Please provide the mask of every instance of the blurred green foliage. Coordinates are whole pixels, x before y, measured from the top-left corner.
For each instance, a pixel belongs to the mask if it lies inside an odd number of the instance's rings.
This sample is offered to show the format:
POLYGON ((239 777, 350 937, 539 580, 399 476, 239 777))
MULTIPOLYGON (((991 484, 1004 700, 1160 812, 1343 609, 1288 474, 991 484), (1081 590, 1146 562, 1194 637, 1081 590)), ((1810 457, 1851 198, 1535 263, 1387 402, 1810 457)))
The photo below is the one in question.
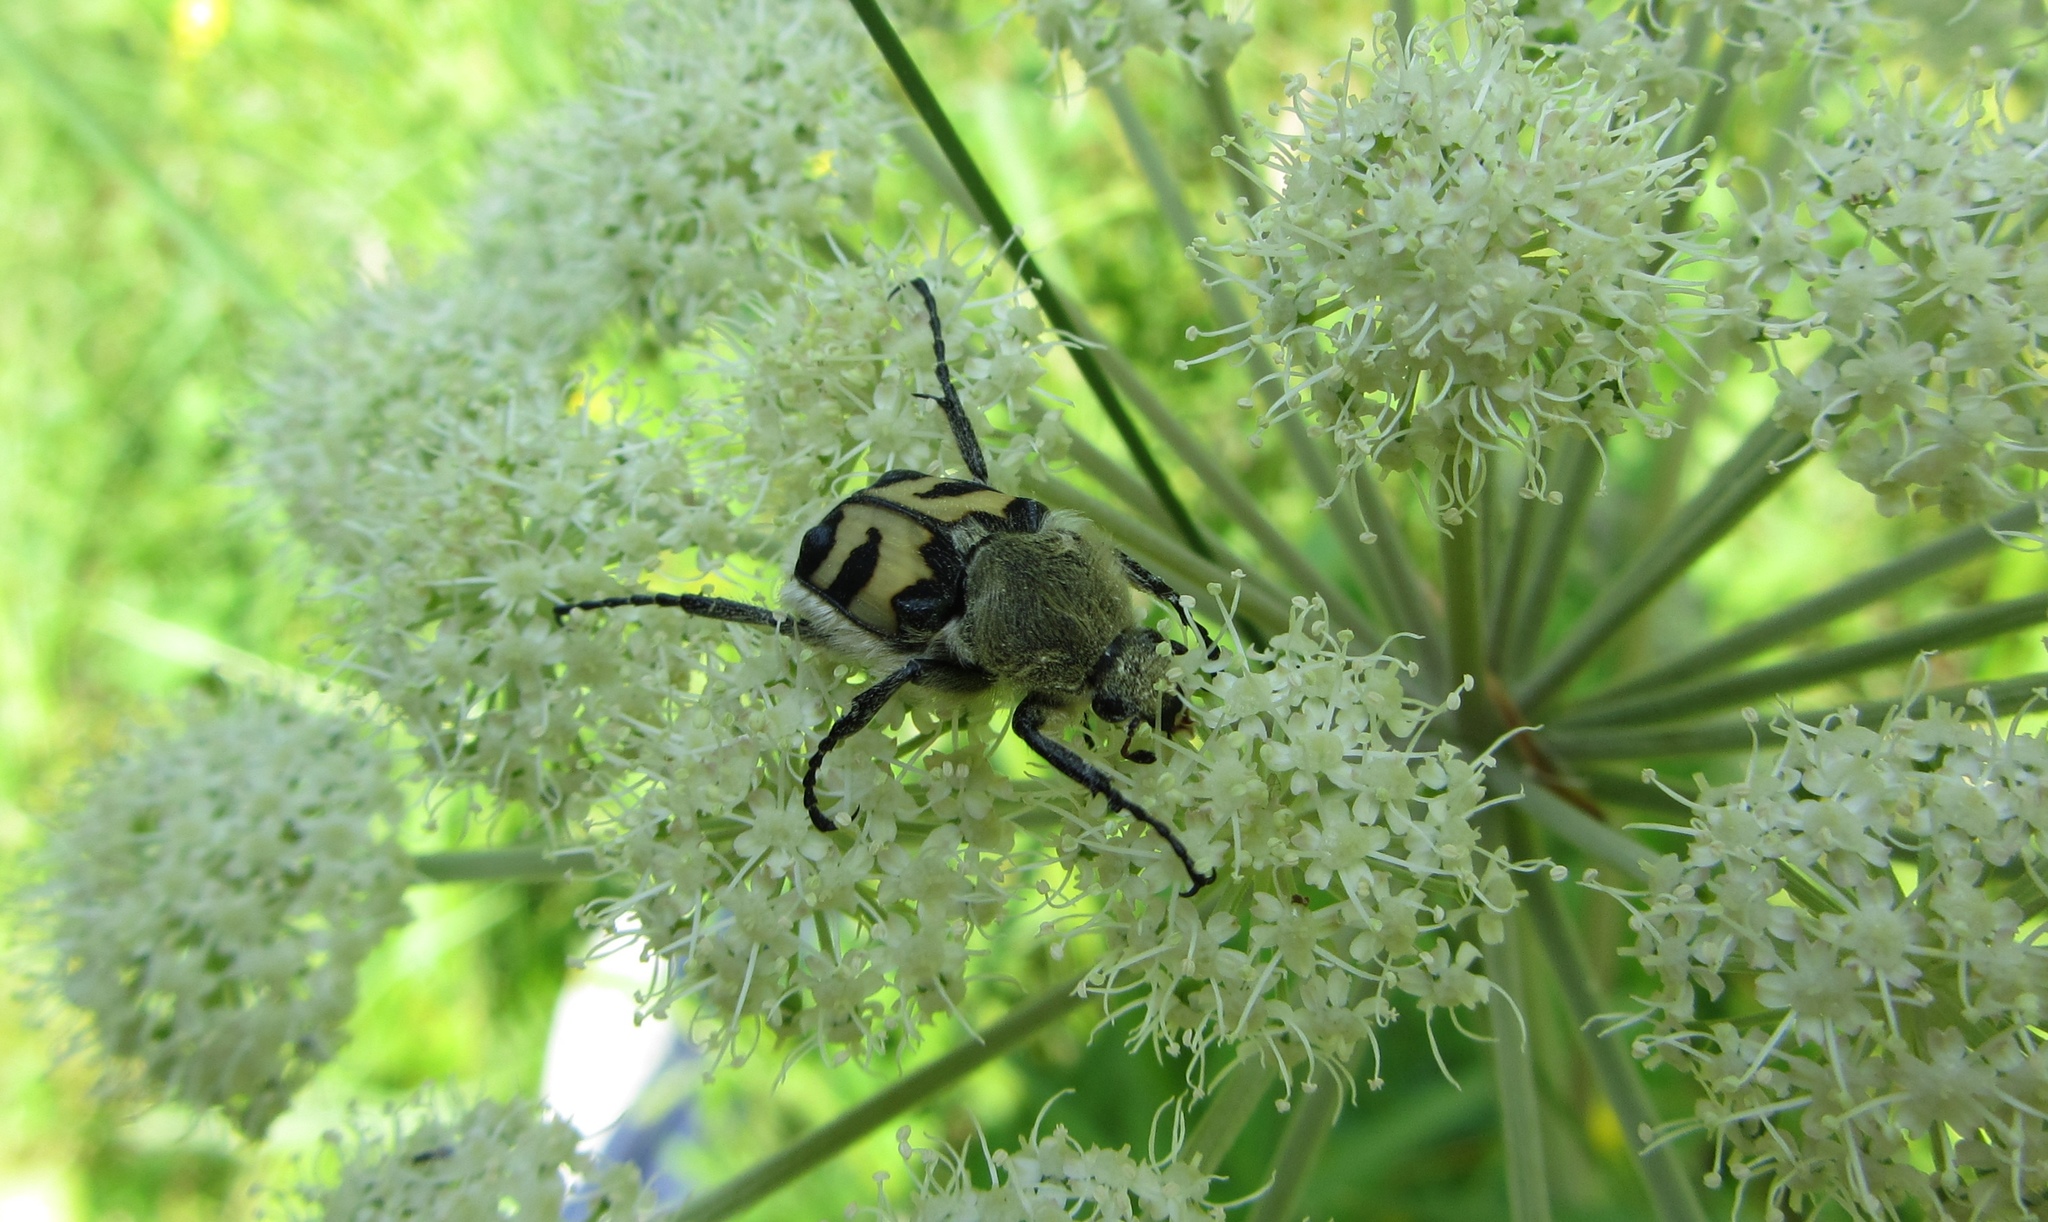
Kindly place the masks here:
MULTIPOLYGON (((417 272, 455 243, 465 193, 488 141, 575 86, 605 12, 576 0, 82 0, 61 6, 11 5, 0 22, 0 541, 0 883, 15 885, 38 815, 60 808, 64 777, 158 700, 217 672, 234 678, 303 665, 320 632, 319 609, 299 606, 290 548, 237 491, 230 423, 270 337, 293 310, 315 314, 357 282, 417 272)), ((95 1094, 91 1063, 59 1060, 71 1030, 7 975, 0 990, 0 1215, 46 1201, 60 1219, 245 1217, 248 1185, 358 1100, 390 1097, 432 1077, 502 1092, 535 1088, 552 1003, 578 939, 571 913, 588 888, 497 884, 422 888, 413 897, 419 917, 366 967, 353 1043, 279 1127, 269 1168, 212 1122, 95 1094)), ((1221 362, 1175 377, 1171 363, 1203 353, 1186 328, 1213 325, 1202 288, 1155 215, 1102 99, 1054 73, 1024 27, 980 3, 910 40, 1048 268, 1157 380, 1314 558, 1333 558, 1336 543, 1277 448, 1249 447, 1242 372, 1221 362)), ((1305 1205, 1317 1217, 1412 1219, 1498 1216, 1505 1206, 1484 1050, 1446 1028, 1431 1035, 1412 1018, 1385 1033, 1382 1090, 1344 1117, 1305 1205)), ((1721 546, 1634 631, 1633 649, 1648 657, 1667 634, 1738 623, 1942 529, 1936 521, 1878 519, 1864 494, 1818 462, 1721 546)), ((906 1124, 947 1140, 1009 1144, 1054 1092, 1084 1082, 1048 1114, 1085 1140, 1121 1144, 1144 1136, 1187 1069, 1134 1050, 1087 1012, 906 1124)), ((686 1175, 713 1181, 859 1099, 888 1075, 802 1062, 790 1068, 770 1049, 698 1090, 706 1141, 682 1160, 686 1175)), ((1761 411, 1763 386, 1739 379, 1663 450, 1631 437, 1615 444, 1604 510, 1565 597, 1579 604, 1761 411)), ((1641 1193, 1555 997, 1530 1019, 1554 1132, 1560 1203, 1578 1219, 1640 1217, 1641 1193)), ((1368 26, 1371 9, 1316 10, 1278 1, 1258 6, 1260 36, 1233 73, 1248 110, 1274 96, 1280 72, 1315 72, 1368 26)), ((1129 78, 1203 217, 1228 204, 1206 120, 1176 65, 1141 58, 1129 78)), ((1847 641, 1956 603, 2016 595, 2040 583, 2038 567, 2003 554, 1830 626, 1818 640, 1847 641)), ((885 1131, 749 1217, 828 1217, 872 1194, 871 1172, 901 1166, 885 1131)), ((1995 36, 2013 5, 1985 3, 1911 46, 1935 73, 1953 69, 1970 39, 1995 36)), ((1940 679, 2040 669, 2040 644, 2026 639, 1942 660, 1940 679)), ((1231 1198, 1256 1190, 1280 1126, 1267 1108, 1225 1164, 1231 1198)), ((1735 123, 1758 163, 1780 155, 1770 117, 1787 99, 1739 93, 1735 123)), ((940 201, 907 158, 882 183, 883 200, 940 201)), ((1612 950, 1621 933, 1615 912, 1589 905, 1584 920, 1596 949, 1612 950)), ((1114 454, 1115 436, 1086 408, 1073 427, 1114 454)), ((1067 368, 1051 385, 1085 403, 1067 368)))

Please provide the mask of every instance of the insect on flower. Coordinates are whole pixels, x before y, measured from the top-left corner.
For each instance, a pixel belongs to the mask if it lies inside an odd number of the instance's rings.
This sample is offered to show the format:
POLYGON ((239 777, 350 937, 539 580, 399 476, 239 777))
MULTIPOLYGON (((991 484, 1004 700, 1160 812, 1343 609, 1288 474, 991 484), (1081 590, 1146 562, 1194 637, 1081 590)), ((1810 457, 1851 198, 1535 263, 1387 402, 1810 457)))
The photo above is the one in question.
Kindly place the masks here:
POLYGON ((1049 718, 1085 703, 1097 717, 1126 729, 1123 757, 1148 764, 1154 755, 1130 747, 1140 724, 1171 735, 1188 726, 1185 705, 1167 683, 1161 634, 1139 623, 1128 592, 1133 587, 1163 601, 1214 650, 1171 586, 1108 542, 1084 517, 991 487, 981 446, 952 382, 937 306, 929 285, 919 277, 909 282, 923 299, 930 322, 940 395, 918 394, 941 405, 971 480, 897 469, 843 500, 804 535, 783 599, 791 614, 709 595, 639 594, 559 604, 554 615, 625 606, 657 606, 775 630, 867 666, 878 678, 863 689, 811 753, 802 784, 810 821, 823 833, 838 830, 816 800, 816 778, 826 755, 869 724, 906 684, 964 696, 1000 687, 1022 691, 1010 727, 1052 767, 1165 838, 1189 876, 1188 897, 1217 878, 1200 870, 1173 828, 1122 793, 1108 774, 1045 732, 1049 718))

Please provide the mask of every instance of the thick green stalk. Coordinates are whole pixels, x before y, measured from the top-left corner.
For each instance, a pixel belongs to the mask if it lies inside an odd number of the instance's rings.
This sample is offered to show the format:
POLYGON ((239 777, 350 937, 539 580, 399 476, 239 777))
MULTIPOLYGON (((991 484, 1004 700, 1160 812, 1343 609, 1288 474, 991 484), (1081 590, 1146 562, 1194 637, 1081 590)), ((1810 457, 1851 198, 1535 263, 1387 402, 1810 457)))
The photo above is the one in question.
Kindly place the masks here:
MULTIPOLYGON (((1764 724, 1733 717, 1704 723, 1651 729, 1603 728, 1543 730, 1541 738, 1546 749, 1560 758, 1575 760, 1636 759, 1747 751, 1753 743, 1771 738, 1764 724)), ((1965 718, 1981 715, 1963 702, 1971 691, 1983 691, 1995 710, 2010 713, 2038 693, 2048 691, 2048 672, 2038 672, 2003 680, 1955 685, 1926 693, 1922 699, 1939 700, 1955 705, 1965 718)), ((1858 702, 1850 706, 1862 725, 1877 725, 1901 704, 1898 697, 1858 702)), ((1792 715, 1805 724, 1815 724, 1838 711, 1834 709, 1798 710, 1792 715)))
POLYGON ((1387 550, 1381 553, 1393 602, 1394 628, 1422 634, 1424 680, 1433 687, 1447 687, 1454 682, 1443 629, 1444 617, 1433 592, 1414 568, 1402 539, 1402 524, 1381 495, 1377 481, 1363 467, 1355 472, 1350 485, 1365 523, 1387 550))
MULTIPOLYGON (((916 64, 876 0, 849 0, 892 73, 991 231, 994 240, 1022 280, 1031 287, 1046 318, 1055 330, 1074 336, 1082 335, 1082 324, 1033 257, 916 64)), ((1066 350, 1129 450, 1133 459, 1191 549, 1206 556, 1209 547, 1150 451, 1094 353, 1084 346, 1066 350)))
MULTIPOLYGON (((1183 249, 1193 246, 1199 235, 1197 225, 1163 153, 1122 79, 1112 76, 1097 83, 1109 103, 1142 174, 1152 191, 1164 218, 1183 249)), ((1208 288, 1213 302, 1223 286, 1211 283, 1208 288)))
POLYGON ((1548 505, 1539 498, 1526 498, 1517 505, 1507 548, 1491 577, 1488 619, 1488 662, 1497 671, 1502 668, 1503 655, 1513 627, 1539 525, 1548 505))
MULTIPOLYGON (((1078 435, 1069 434, 1067 439, 1068 453, 1081 470, 1101 483, 1113 495, 1134 511, 1150 516, 1164 513, 1163 508, 1150 488, 1132 474, 1127 467, 1078 435)), ((1225 550, 1218 562, 1236 562, 1225 550)))
POLYGON ((1789 693, 1915 657, 1924 652, 1956 648, 2041 623, 2048 615, 2048 596, 2039 594, 1969 609, 1851 645, 1826 650, 1776 665, 1704 680, 1629 699, 1595 702, 1560 717, 1553 723, 1558 730, 1575 730, 1595 726, 1669 721, 1763 697, 1789 693))
POLYGON ((1662 689, 1677 681, 1694 678, 1773 647, 1806 630, 1839 618, 1902 588, 1958 566, 1993 549, 1999 543, 1994 532, 2024 529, 2034 521, 2037 509, 2023 505, 1980 526, 1961 529, 1811 597, 1700 646, 1602 692, 1598 703, 1662 689))
POLYGON ((1488 675, 1478 537, 1483 524, 1475 512, 1468 511, 1442 535, 1442 564, 1453 684, 1469 678, 1473 687, 1462 698, 1456 714, 1460 735, 1468 749, 1479 750, 1494 737, 1495 721, 1487 695, 1488 675))
POLYGON ((90 153, 139 195, 161 226, 192 255, 205 264, 254 311, 268 313, 290 309, 290 303, 266 274, 213 226, 177 199, 109 122, 84 97, 5 22, 0 22, 0 55, 11 58, 37 98, 90 153))
POLYGON ((1268 1058, 1247 1044, 1229 1071, 1221 1089, 1213 1095, 1180 1151, 1181 1160, 1197 1163, 1204 1173, 1213 1174, 1235 1144, 1252 1115, 1265 1100, 1277 1075, 1277 1069, 1268 1058))
POLYGON ((1669 1144, 1644 1153, 1642 1134, 1656 1127, 1656 1112, 1624 1042, 1592 1030, 1605 1008, 1589 983, 1594 979, 1586 953, 1555 895, 1555 887, 1546 879, 1534 878, 1524 905, 1563 996, 1576 1021, 1581 1041, 1600 1087, 1617 1118, 1660 1222, 1706 1222, 1706 1214, 1691 1186, 1691 1179, 1669 1144))
POLYGON ((1327 1067, 1321 1067, 1315 1081, 1315 1089, 1297 1091, 1270 1169, 1267 1185, 1250 1218, 1250 1222, 1301 1222, 1297 1205, 1344 1100, 1345 1084, 1327 1067))
POLYGON ((1558 693, 1620 628, 1627 624, 1790 475, 1813 451, 1808 440, 1766 419, 1708 483, 1608 586, 1541 666, 1514 691, 1515 703, 1526 712, 1536 712, 1558 693))
POLYGON ((598 866, 594 852, 588 848, 553 849, 537 845, 497 849, 457 851, 424 854, 413 858, 414 867, 427 881, 437 883, 483 881, 554 882, 576 875, 597 873, 598 866))
MULTIPOLYGON (((1520 582, 1504 639, 1498 644, 1497 655, 1504 674, 1519 675, 1530 667, 1568 564, 1572 546, 1588 510, 1602 470, 1598 446, 1583 437, 1568 437, 1556 451, 1557 480, 1562 501, 1554 507, 1542 502, 1531 506, 1540 517, 1531 546, 1535 557, 1520 582)), ((1507 576, 1511 582, 1518 578, 1512 573, 1507 576)))
POLYGON ((1241 160, 1248 151, 1244 145, 1241 119, 1225 74, 1221 71, 1212 70, 1199 75, 1198 81, 1212 126, 1219 134, 1223 155, 1222 160, 1231 176, 1230 180, 1242 193, 1239 197, 1247 211, 1255 212, 1264 208, 1270 200, 1270 193, 1254 167, 1241 160))
POLYGON ((798 1179, 904 1111, 945 1090, 1069 1013, 1084 1000, 1074 992, 1077 980, 1067 980, 1027 1000, 982 1034, 980 1040, 963 1046, 916 1071, 702 1196, 693 1198, 665 1217, 665 1222, 712 1222, 735 1215, 798 1179))
POLYGON ((1486 975, 1495 987, 1490 998, 1497 1093, 1507 1160, 1506 1172, 1511 1222, 1550 1222, 1551 1212, 1542 1137, 1544 1123, 1525 1023, 1533 1013, 1528 997, 1518 915, 1509 915, 1507 937, 1499 944, 1483 947, 1486 975))

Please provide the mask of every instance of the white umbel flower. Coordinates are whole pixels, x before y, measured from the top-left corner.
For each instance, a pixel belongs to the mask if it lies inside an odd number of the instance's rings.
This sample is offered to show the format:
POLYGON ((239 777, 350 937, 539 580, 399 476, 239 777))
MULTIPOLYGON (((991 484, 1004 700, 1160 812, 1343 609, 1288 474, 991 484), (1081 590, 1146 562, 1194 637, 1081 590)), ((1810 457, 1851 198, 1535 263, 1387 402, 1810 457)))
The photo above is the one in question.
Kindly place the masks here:
POLYGON ((979 1187, 962 1150, 911 1148, 908 1128, 898 1132, 899 1152, 914 1165, 914 1183, 907 1200, 899 1206, 883 1195, 872 1215, 879 1222, 1052 1222, 1057 1219, 1080 1219, 1089 1222, 1224 1222, 1224 1209, 1207 1201, 1207 1192, 1215 1177, 1173 1157, 1139 1160, 1129 1150, 1082 1146, 1060 1125, 1042 1136, 1037 1127, 1015 1151, 1003 1150, 987 1154, 989 1187, 979 1187))
POLYGON ((385 1114, 378 1123, 360 1122, 352 1134, 328 1133, 326 1154, 338 1164, 290 1193, 273 1195, 287 1218, 307 1222, 560 1222, 565 1204, 580 1203, 585 1217, 612 1222, 632 1222, 652 1216, 654 1201, 631 1166, 597 1165, 578 1151, 578 1131, 530 1100, 482 1100, 466 1107, 431 1086, 385 1114))
POLYGON ((591 757, 620 749, 586 737, 584 707, 640 709, 657 692, 683 683, 646 640, 623 652, 586 634, 557 635, 547 613, 554 601, 640 582, 678 552, 699 548, 706 571, 742 545, 726 506, 753 499, 744 474, 717 474, 729 452, 688 447, 684 431, 717 421, 717 406, 691 402, 650 407, 638 395, 572 377, 568 364, 620 314, 669 341, 698 329, 707 311, 735 314, 745 302, 771 302, 795 265, 782 246, 818 237, 859 209, 886 126, 856 27, 837 10, 785 0, 690 4, 645 0, 624 13, 622 50, 593 99, 570 107, 498 153, 473 225, 474 250, 420 285, 374 289, 293 341, 269 376, 265 404, 245 421, 260 480, 312 553, 337 610, 339 657, 401 714, 442 776, 551 813, 575 815, 611 774, 587 771, 591 757))
POLYGON ((499 152, 482 185, 472 224, 478 264, 485 276, 558 312, 579 313, 594 323, 620 311, 670 342, 690 335, 736 291, 764 292, 783 269, 777 252, 791 243, 820 236, 864 213, 894 112, 882 99, 859 26, 845 6, 801 0, 640 0, 623 12, 611 59, 588 97, 562 107, 499 152))
POLYGON ((1977 520, 2024 501, 2042 502, 2048 468, 2048 409, 2043 408, 2043 335, 2048 333, 2048 257, 2032 238, 2031 219, 2048 187, 2048 120, 2037 103, 2018 99, 2011 74, 1972 77, 1952 94, 1927 98, 1909 70, 1903 89, 1877 84, 1836 131, 1809 134, 1801 143, 1809 165, 1786 181, 1805 208, 1766 206, 1744 220, 1741 231, 1756 292, 1810 302, 1805 325, 1825 332, 1830 346, 1810 361, 1782 353, 1778 420, 1836 453, 1843 472, 1871 491, 1886 515, 1932 506, 1957 520, 1977 520), (1831 228, 1851 236, 1849 242, 1820 241, 1831 228))
POLYGON ((1377 1048, 1376 1032, 1409 1008, 1426 1016, 1480 1006, 1492 987, 1478 971, 1479 943, 1500 940, 1504 918, 1521 898, 1513 874, 1529 867, 1481 840, 1475 817, 1488 805, 1484 781, 1490 760, 1469 758, 1453 745, 1421 741, 1443 707, 1428 707, 1403 692, 1404 665, 1381 652, 1354 651, 1347 633, 1332 633, 1319 606, 1297 599, 1289 628, 1268 646, 1197 666, 1181 660, 1191 709, 1203 727, 1199 747, 1173 742, 1167 759, 1129 783, 1175 815, 1194 854, 1220 871, 1216 905, 1179 897, 1166 885, 1173 862, 1133 852, 1132 833, 1079 812, 1070 815, 1062 852, 1079 879, 1078 895, 1105 897, 1098 910, 1072 924, 1104 945, 1087 983, 1138 1014, 1140 1035, 1173 1050, 1250 1043, 1270 1047, 1283 1065, 1302 1055, 1346 1075, 1361 1043, 1377 1048))
POLYGON ((1638 1054, 1691 1071, 1706 1093, 1693 1119, 1673 1126, 1678 1131, 1704 1130, 1715 1139, 1716 1163, 1773 1211, 1812 1212, 1831 1200, 1857 1218, 1939 1217, 1997 1219, 2033 1217, 2048 1170, 2048 1059, 2039 1033, 2048 1010, 2048 952, 2032 931, 2041 911, 2048 815, 2048 734, 2001 726, 1983 704, 1970 711, 1931 701, 1916 715, 1895 714, 1874 730, 1845 713, 1811 725, 1788 719, 1777 727, 1786 741, 1773 757, 1758 753, 1743 781, 1706 788, 1692 801, 1688 854, 1657 861, 1645 891, 1611 890, 1631 906, 1636 956, 1653 979, 1638 1054))
POLYGON ((135 745, 90 770, 50 832, 48 878, 37 896, 58 989, 94 1019, 99 1044, 112 1056, 138 1060, 147 1078, 174 1098, 196 1107, 219 1107, 243 1132, 259 1137, 296 1091, 339 1048, 355 1000, 355 968, 389 931, 409 919, 402 895, 414 872, 388 833, 404 804, 392 777, 394 758, 383 740, 349 717, 311 712, 279 698, 245 692, 213 713, 194 709, 182 729, 141 732, 135 745))
POLYGON ((1675 105, 1647 114, 1642 86, 1581 59, 1556 62, 1495 6, 1486 5, 1456 23, 1420 29, 1403 45, 1386 26, 1371 66, 1346 60, 1330 69, 1320 90, 1297 76, 1287 86, 1291 124, 1269 134, 1282 187, 1275 202, 1242 218, 1245 236, 1218 248, 1255 265, 1246 283, 1261 305, 1245 343, 1277 345, 1285 379, 1268 420, 1297 415, 1338 443, 1347 469, 1373 460, 1390 469, 1425 471, 1443 517, 1454 520, 1471 501, 1489 452, 1510 451, 1531 459, 1530 496, 1543 493, 1539 451, 1563 435, 1601 438, 1635 424, 1656 435, 1669 427, 1646 410, 1661 398, 1652 376, 1678 331, 1719 307, 1677 274, 1697 243, 1664 230, 1666 212, 1694 193, 1686 180, 1689 152, 1667 147, 1680 113, 1675 105))
POLYGON ((1211 13, 1205 3, 1177 3, 1172 0, 1021 0, 1017 7, 1033 21, 1038 39, 1050 54, 1069 53, 1090 79, 1116 76, 1129 53, 1140 48, 1178 56, 1197 72, 1220 72, 1227 69, 1254 32, 1247 16, 1233 19, 1226 11, 1211 13))

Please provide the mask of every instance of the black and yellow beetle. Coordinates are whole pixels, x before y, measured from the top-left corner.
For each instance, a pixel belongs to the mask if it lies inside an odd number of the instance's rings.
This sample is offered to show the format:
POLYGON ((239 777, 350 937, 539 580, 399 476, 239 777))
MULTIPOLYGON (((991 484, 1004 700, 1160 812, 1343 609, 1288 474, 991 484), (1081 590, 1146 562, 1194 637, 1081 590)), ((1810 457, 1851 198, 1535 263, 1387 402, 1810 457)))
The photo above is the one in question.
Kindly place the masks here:
POLYGON ((664 606, 702 616, 772 628, 866 665, 878 676, 830 728, 809 759, 803 782, 806 810, 819 831, 838 830, 818 805, 815 780, 826 755, 867 725, 905 684, 964 694, 1005 686, 1021 691, 1011 728, 1054 768, 1161 835, 1185 867, 1190 897, 1217 877, 1200 869, 1172 828, 1119 791, 1109 775, 1045 732, 1049 717, 1085 704, 1100 718, 1125 728, 1124 756, 1150 763, 1150 753, 1129 749, 1141 723, 1171 734, 1185 727, 1185 708, 1167 683, 1161 635, 1139 623, 1128 593, 1133 587, 1169 603, 1187 626, 1209 641, 1168 584, 1108 542, 1084 517, 991 487, 981 447, 951 379, 936 302, 925 280, 912 279, 929 315, 940 395, 918 394, 941 405, 971 480, 907 470, 892 471, 839 503, 803 537, 783 600, 790 613, 703 595, 642 594, 559 604, 554 615, 622 606, 664 606))

